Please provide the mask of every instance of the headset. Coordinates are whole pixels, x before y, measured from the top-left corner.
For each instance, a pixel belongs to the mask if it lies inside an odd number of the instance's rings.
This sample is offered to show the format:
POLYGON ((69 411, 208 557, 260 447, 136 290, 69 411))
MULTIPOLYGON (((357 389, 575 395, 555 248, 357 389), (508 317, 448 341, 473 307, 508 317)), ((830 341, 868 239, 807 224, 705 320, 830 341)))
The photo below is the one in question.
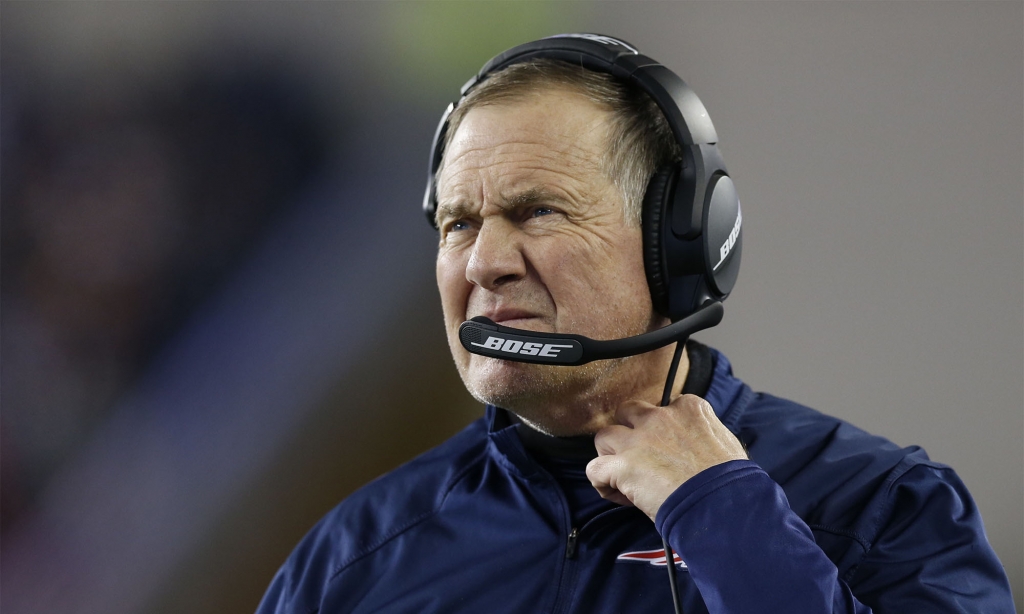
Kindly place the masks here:
POLYGON ((462 88, 460 98, 446 108, 434 136, 423 207, 430 224, 435 225, 436 201, 436 173, 440 166, 450 114, 467 95, 488 76, 514 64, 541 58, 559 60, 611 75, 647 93, 662 111, 681 149, 682 161, 656 171, 648 183, 642 207, 642 221, 645 269, 655 309, 675 322, 711 301, 723 301, 733 289, 738 274, 742 248, 742 214, 737 193, 718 148, 718 135, 704 106, 690 87, 679 76, 624 41, 599 34, 563 34, 519 45, 492 58, 462 88))
MULTIPOLYGON (((480 315, 460 325, 460 343, 471 353, 507 360, 542 364, 571 365, 644 353, 677 342, 661 405, 667 405, 684 342, 692 333, 718 324, 723 316, 722 301, 731 293, 737 279, 742 249, 742 213, 736 190, 718 148, 718 135, 701 100, 680 77, 623 40, 599 34, 562 34, 519 45, 492 58, 462 87, 460 98, 447 107, 434 135, 423 207, 429 222, 436 227, 436 176, 444 154, 443 147, 451 113, 479 83, 508 66, 537 59, 553 59, 610 75, 648 94, 664 115, 681 150, 681 161, 656 170, 647 185, 642 206, 643 260, 654 308, 673 322, 660 329, 624 339, 597 341, 578 335, 533 332, 501 326, 480 315)), ((675 609, 682 611, 675 584, 674 565, 668 565, 675 609)), ((673 560, 670 546, 664 541, 667 562, 673 560)))

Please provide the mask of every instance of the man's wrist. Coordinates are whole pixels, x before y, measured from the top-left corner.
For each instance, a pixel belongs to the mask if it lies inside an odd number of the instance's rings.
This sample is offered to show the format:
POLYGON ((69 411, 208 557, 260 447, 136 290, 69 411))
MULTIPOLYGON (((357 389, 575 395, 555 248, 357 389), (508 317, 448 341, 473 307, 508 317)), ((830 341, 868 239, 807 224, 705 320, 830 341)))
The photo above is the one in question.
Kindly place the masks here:
POLYGON ((667 536, 677 521, 690 509, 704 498, 735 480, 757 473, 764 473, 763 469, 751 460, 731 460, 708 468, 695 475, 677 488, 664 502, 659 509, 655 519, 655 527, 661 535, 667 536))

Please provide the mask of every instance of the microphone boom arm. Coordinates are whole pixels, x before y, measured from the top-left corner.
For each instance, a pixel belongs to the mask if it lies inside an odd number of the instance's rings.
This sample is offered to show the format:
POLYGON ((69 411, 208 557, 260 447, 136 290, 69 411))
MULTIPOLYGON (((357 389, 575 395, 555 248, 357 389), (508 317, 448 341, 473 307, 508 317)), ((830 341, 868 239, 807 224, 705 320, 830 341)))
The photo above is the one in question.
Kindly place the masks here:
POLYGON ((614 359, 648 352, 685 339, 695 332, 715 326, 723 319, 724 311, 721 302, 710 302, 692 314, 676 322, 657 330, 628 338, 611 340, 595 340, 579 335, 536 332, 501 326, 480 315, 463 323, 459 330, 460 342, 467 351, 483 356, 536 364, 581 365, 595 360, 614 359))

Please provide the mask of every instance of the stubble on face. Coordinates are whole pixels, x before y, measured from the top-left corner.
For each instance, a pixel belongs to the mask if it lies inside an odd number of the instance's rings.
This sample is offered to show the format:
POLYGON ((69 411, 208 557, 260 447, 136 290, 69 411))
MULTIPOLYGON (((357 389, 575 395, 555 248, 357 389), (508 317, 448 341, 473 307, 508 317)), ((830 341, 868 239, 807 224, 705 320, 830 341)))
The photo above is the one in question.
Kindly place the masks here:
POLYGON ((621 194, 599 164, 607 142, 607 112, 574 93, 554 89, 520 101, 472 109, 452 139, 438 187, 441 234, 437 271, 450 348, 466 388, 476 399, 509 409, 540 430, 560 436, 594 432, 610 423, 615 410, 625 399, 650 397, 652 366, 665 361, 662 352, 571 367, 519 363, 469 354, 458 341, 458 326, 469 317, 512 310, 508 326, 550 332, 575 333, 598 339, 629 337, 657 328, 665 322, 653 313, 643 268, 641 230, 626 223, 621 194), (517 196, 534 191, 553 195, 521 208, 509 205, 517 196))
MULTIPOLYGON (((635 357, 598 361, 572 367, 519 363, 474 355, 473 360, 486 361, 471 378, 467 367, 458 367, 461 378, 474 399, 510 410, 532 427, 549 435, 568 436, 591 434, 612 423, 613 411, 625 400, 643 395, 642 386, 613 385, 613 382, 640 383, 646 379, 644 371, 646 365, 635 357)), ((646 332, 654 327, 634 326, 611 338, 627 337, 646 332)))

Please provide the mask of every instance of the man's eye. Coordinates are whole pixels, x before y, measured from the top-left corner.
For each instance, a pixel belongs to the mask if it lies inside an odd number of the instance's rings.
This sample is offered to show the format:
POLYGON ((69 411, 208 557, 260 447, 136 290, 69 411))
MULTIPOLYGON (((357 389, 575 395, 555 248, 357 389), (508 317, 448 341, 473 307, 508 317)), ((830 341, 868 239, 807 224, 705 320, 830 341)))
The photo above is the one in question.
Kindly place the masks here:
POLYGON ((452 233, 457 233, 462 231, 469 230, 472 226, 469 220, 463 219, 457 219, 442 226, 442 235, 448 235, 452 233))
POLYGON ((539 217, 548 215, 554 213, 554 209, 547 207, 535 207, 532 212, 532 217, 539 217))

